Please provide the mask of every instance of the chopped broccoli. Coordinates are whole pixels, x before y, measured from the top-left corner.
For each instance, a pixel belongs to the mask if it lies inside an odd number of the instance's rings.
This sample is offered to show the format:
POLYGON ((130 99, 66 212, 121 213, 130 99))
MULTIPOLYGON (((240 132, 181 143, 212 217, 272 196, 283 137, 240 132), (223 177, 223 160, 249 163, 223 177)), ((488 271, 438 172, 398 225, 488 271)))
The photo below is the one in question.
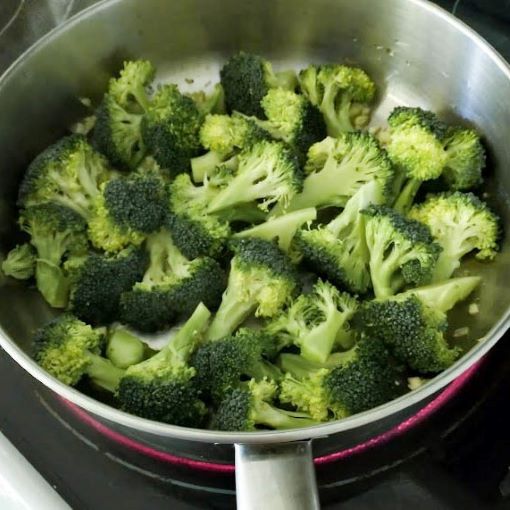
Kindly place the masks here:
POLYGON ((4 274, 11 277, 22 280, 26 280, 30 278, 34 275, 37 256, 33 247, 28 243, 23 243, 25 244, 18 245, 9 252, 3 261, 1 267, 4 274))
MULTIPOLYGON (((356 132, 341 134, 337 139, 328 138, 310 147, 305 171, 307 175, 304 181, 302 192, 294 197, 289 204, 288 211, 297 210, 308 207, 344 206, 351 197, 365 184, 373 180, 378 181, 387 201, 392 191, 394 172, 392 165, 385 151, 373 136, 367 133, 356 132)), ((280 212, 276 207, 274 212, 280 212)))
POLYGON ((89 236, 94 246, 108 252, 118 251, 130 245, 140 245, 149 234, 160 229, 166 220, 168 209, 168 196, 165 184, 160 178, 152 176, 142 176, 134 174, 126 178, 121 178, 109 181, 101 189, 101 194, 94 200, 92 212, 89 222, 89 236))
POLYGON ((317 66, 312 65, 300 72, 299 77, 300 86, 303 93, 310 101, 314 105, 318 107, 322 113, 330 136, 336 137, 342 133, 365 127, 368 123, 370 118, 370 110, 369 105, 375 98, 376 88, 374 83, 365 71, 358 68, 335 64, 317 66))
POLYGON ((170 212, 167 225, 178 248, 185 256, 191 259, 204 255, 217 258, 224 252, 224 247, 231 233, 229 224, 220 217, 206 213, 210 198, 217 192, 207 185, 201 186, 194 186, 188 174, 179 174, 170 185, 170 212))
POLYGON ((120 304, 120 315, 123 322, 141 331, 150 332, 158 331, 170 325, 178 317, 188 316, 201 301, 212 310, 219 305, 225 285, 225 274, 216 261, 205 256, 190 261, 181 254, 167 231, 163 230, 150 236, 147 241, 150 262, 141 282, 136 283, 131 291, 122 293, 120 304))
POLYGON ((259 201, 259 207, 263 210, 267 210, 269 206, 278 203, 285 209, 292 197, 302 189, 302 174, 296 156, 281 142, 262 141, 255 144, 248 149, 243 151, 239 156, 239 165, 236 173, 224 189, 220 190, 212 199, 208 208, 209 213, 215 212, 230 208, 240 204, 259 201))
POLYGON ((21 208, 46 202, 55 202, 74 210, 85 218, 89 216, 94 198, 100 194, 100 185, 116 176, 108 167, 105 158, 93 149, 82 135, 73 134, 65 137, 39 154, 29 166, 22 181, 19 191, 18 204, 21 208))
POLYGON ((398 212, 406 213, 412 205, 415 197, 423 181, 439 178, 443 171, 446 161, 446 154, 443 141, 447 127, 433 113, 420 108, 398 107, 393 110, 388 119, 390 130, 390 140, 386 148, 391 159, 397 167, 398 173, 395 189, 397 196, 394 205, 398 212))
POLYGON ((265 222, 245 230, 238 232, 233 235, 234 238, 241 238, 252 237, 264 239, 270 241, 278 240, 279 249, 286 253, 290 253, 292 242, 298 230, 305 224, 311 222, 317 218, 317 212, 315 208, 309 208, 292 212, 282 216, 271 218, 265 222))
POLYGON ((431 232, 443 249, 439 257, 434 274, 434 282, 449 278, 460 265, 461 258, 472 251, 477 251, 475 257, 480 260, 493 260, 498 250, 499 226, 499 219, 487 206, 487 205, 471 193, 454 192, 430 195, 424 203, 414 206, 410 213, 410 217, 422 222, 430 228, 431 232))
POLYGON ((202 115, 215 114, 221 114, 225 113, 225 100, 223 88, 220 83, 216 83, 209 94, 202 90, 189 94, 195 103, 202 115))
POLYGON ((371 204, 379 204, 384 200, 379 184, 375 181, 371 181, 359 189, 356 193, 347 203, 343 211, 327 225, 314 228, 301 230, 297 235, 295 244, 296 250, 302 254, 305 264, 318 274, 323 276, 339 287, 344 288, 352 292, 364 294, 369 290, 371 283, 369 271, 369 253, 365 239, 364 217, 358 213, 371 204))
POLYGON ((281 347, 294 344, 300 348, 301 355, 308 360, 320 363, 325 362, 337 344, 345 349, 352 345, 352 338, 349 326, 349 321, 356 311, 358 304, 355 298, 346 293, 341 293, 330 283, 319 280, 309 293, 300 295, 288 308, 275 318, 266 326, 265 331, 276 338, 281 347))
POLYGON ((223 115, 207 115, 200 131, 200 139, 203 146, 209 151, 205 154, 191 159, 192 174, 194 182, 203 182, 206 176, 211 177, 217 166, 230 163, 241 150, 249 148, 255 143, 263 140, 270 139, 270 135, 263 128, 259 126, 251 119, 234 112, 233 116, 223 115))
POLYGON ((220 76, 225 95, 225 101, 228 112, 236 111, 264 119, 264 112, 260 102, 271 88, 282 88, 288 90, 295 90, 297 81, 294 71, 286 71, 279 73, 274 73, 270 62, 256 55, 241 52, 229 58, 220 71, 220 76))
POLYGON ((272 403, 277 391, 277 384, 273 381, 262 380, 258 382, 252 379, 242 388, 232 390, 219 405, 212 419, 211 428, 215 430, 234 431, 248 431, 257 430, 260 426, 276 429, 284 429, 304 427, 318 424, 306 414, 287 411, 274 407, 272 403))
POLYGON ((117 396, 123 410, 141 417, 181 426, 189 426, 198 427, 202 426, 206 413, 206 408, 204 404, 199 398, 199 391, 194 378, 196 371, 188 363, 191 355, 198 344, 208 323, 210 312, 201 302, 196 309, 174 338, 160 351, 149 359, 129 367, 122 378, 118 387, 117 396))
POLYGON ((119 303, 121 294, 130 290, 143 276, 148 263, 148 258, 143 249, 130 247, 112 256, 93 253, 77 263, 69 270, 72 284, 69 306, 73 313, 82 320, 93 325, 101 325, 110 323, 119 319, 119 303))
POLYGON ((482 183, 482 171, 485 166, 486 160, 485 149, 477 132, 471 129, 456 127, 448 128, 443 144, 446 152, 446 161, 442 176, 451 190, 467 190, 476 187, 482 183))
POLYGON ((190 158, 197 156, 201 149, 199 134, 203 120, 203 116, 198 109, 192 99, 180 93, 176 85, 163 85, 154 95, 142 122, 142 131, 143 141, 159 165, 163 168, 172 176, 187 170, 190 164, 190 158))
POLYGON ((191 364, 197 371, 197 382, 202 391, 210 395, 215 402, 219 402, 232 390, 239 387, 243 379, 247 377, 259 380, 266 377, 271 380, 278 380, 281 376, 280 371, 263 358, 266 354, 273 355, 277 349, 273 338, 265 332, 242 328, 235 335, 212 341, 206 342, 197 350, 192 359, 191 364))
POLYGON ((117 367, 123 369, 127 369, 129 366, 137 364, 144 360, 146 350, 143 342, 124 328, 120 327, 116 327, 111 331, 109 332, 106 353, 107 358, 117 367))
POLYGON ((100 356, 104 341, 104 336, 101 331, 94 329, 67 312, 46 324, 35 333, 34 340, 34 359, 42 368, 65 384, 75 386, 84 376, 88 376, 95 384, 109 391, 114 392, 124 371, 114 366, 111 362, 100 356))
POLYGON ((402 294, 383 300, 376 300, 364 303, 359 309, 353 321, 354 325, 368 335, 372 335, 380 341, 385 343, 397 359, 406 364, 412 369, 424 374, 439 372, 449 367, 461 354, 461 349, 449 347, 444 335, 448 325, 445 313, 424 304, 417 295, 402 294))
POLYGON ((324 421, 333 418, 338 419, 374 408, 399 396, 403 391, 400 369, 393 361, 383 343, 377 338, 364 337, 359 340, 352 349, 336 356, 336 367, 309 371, 305 378, 297 378, 290 373, 282 380, 279 398, 281 402, 292 404, 299 410, 310 414, 313 419, 324 421))
POLYGON ((255 312, 256 316, 271 317, 277 314, 293 295, 297 287, 297 276, 295 270, 287 256, 272 242, 254 238, 237 239, 233 244, 234 256, 231 262, 231 268, 227 288, 223 295, 220 306, 208 332, 208 339, 215 340, 230 335, 251 313, 255 312))
POLYGON ((433 239, 428 227, 420 222, 406 218, 386 206, 377 206, 373 205, 361 212, 365 218, 365 226, 366 240, 370 256, 369 263, 371 280, 376 297, 381 298, 393 295, 407 284, 420 285, 429 283, 432 279, 441 248, 433 239))
POLYGON ((83 255, 87 252, 88 244, 86 233, 86 224, 82 217, 73 210, 54 203, 47 203, 32 206, 22 211, 20 218, 20 227, 30 235, 30 242, 34 247, 37 253, 35 273, 37 288, 49 304, 56 308, 65 308, 68 302, 70 282, 62 266, 68 258, 83 255))

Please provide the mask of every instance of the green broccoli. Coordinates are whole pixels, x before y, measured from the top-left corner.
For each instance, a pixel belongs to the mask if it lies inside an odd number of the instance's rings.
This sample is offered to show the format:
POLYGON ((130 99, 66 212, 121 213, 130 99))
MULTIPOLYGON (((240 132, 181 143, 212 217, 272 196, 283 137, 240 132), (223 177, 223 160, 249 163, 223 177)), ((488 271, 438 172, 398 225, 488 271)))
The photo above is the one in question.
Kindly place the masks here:
POLYGON ((349 350, 336 356, 336 365, 331 368, 321 368, 315 371, 313 363, 310 366, 311 370, 307 370, 305 378, 297 378, 289 372, 281 383, 280 402, 291 404, 299 410, 310 414, 313 419, 324 422, 332 418, 339 419, 374 408, 399 396, 404 390, 400 368, 395 364, 383 343, 377 338, 363 337, 349 350))
POLYGON ((260 239, 252 238, 238 239, 233 244, 234 256, 231 261, 231 266, 227 288, 223 295, 221 303, 208 332, 208 339, 215 340, 229 335, 254 311, 256 316, 267 317, 275 316, 279 311, 289 300, 297 289, 297 274, 289 259, 274 243, 260 239))
POLYGON ((163 168, 172 176, 187 170, 190 165, 190 158, 200 155, 201 147, 199 133, 203 120, 203 116, 191 98, 180 93, 176 85, 163 85, 154 95, 142 121, 142 135, 145 145, 159 165, 163 168))
POLYGON ((75 386, 85 375, 98 386, 111 392, 115 391, 124 371, 116 367, 112 363, 101 356, 101 352, 104 342, 104 336, 102 332, 91 327, 70 314, 66 313, 49 322, 38 330, 35 334, 33 342, 34 351, 33 355, 36 362, 45 370, 64 384, 75 386))
POLYGON ((280 371, 263 357, 276 354, 276 345, 272 336, 262 331, 258 331, 246 328, 242 328, 234 335, 213 341, 205 342, 194 355, 190 363, 197 371, 196 379, 199 386, 205 394, 209 394, 215 402, 219 402, 232 390, 239 387, 243 379, 247 377, 259 380, 265 377, 271 380, 278 380, 281 376, 280 371))
POLYGON ((188 316, 201 301, 209 308, 214 309, 219 305, 225 285, 225 274, 217 262, 209 257, 201 257, 190 261, 181 254, 175 245, 170 234, 166 230, 150 235, 147 241, 147 249, 150 258, 150 262, 141 282, 136 283, 131 291, 122 293, 120 303, 120 316, 122 322, 138 330, 148 332, 158 331, 170 325, 178 318, 188 316))
POLYGON ((323 276, 336 285, 355 293, 365 294, 369 290, 371 283, 369 268, 369 253, 365 239, 364 217, 358 213, 371 204, 379 204, 384 200, 378 182, 374 180, 362 186, 347 203, 343 211, 327 225, 301 230, 296 237, 295 249, 302 254, 305 264, 316 273, 323 276))
POLYGON ((138 364, 145 359, 146 347, 144 343, 138 338, 122 327, 116 327, 109 331, 106 352, 107 357, 117 368, 126 369, 132 365, 138 364))
POLYGON ((104 157, 93 149, 82 135, 73 134, 65 137, 39 154, 29 166, 20 186, 18 200, 18 206, 24 207, 47 202, 54 202, 72 209, 85 218, 89 217, 94 198, 100 194, 100 185, 113 178, 116 174, 110 170, 104 157))
POLYGON ((302 413, 297 413, 283 410, 273 406, 272 403, 277 392, 277 384, 273 381, 262 380, 258 382, 252 379, 241 388, 236 388, 227 395, 217 408, 212 420, 210 428, 215 430, 234 431, 253 431, 260 427, 276 429, 284 429, 305 427, 317 424, 309 415, 302 413))
POLYGON ((366 302, 360 307, 353 321, 356 328, 386 344, 396 358, 400 361, 407 364, 411 369, 423 374, 439 372, 447 368, 457 360, 461 353, 459 348, 449 346, 444 336, 448 325, 445 313, 440 310, 425 305, 417 295, 402 294, 386 299, 366 302))
POLYGON ((446 161, 446 153, 444 149, 444 139, 447 127, 433 113, 420 108, 398 107, 393 110, 388 119, 388 123, 390 127, 390 140, 386 148, 391 159, 398 169, 398 177, 395 184, 395 189, 397 196, 394 205, 395 209, 402 213, 407 213, 413 202, 422 182, 437 178, 442 174, 446 161))
POLYGON ((473 130, 459 127, 452 127, 447 130, 445 138, 443 142, 446 153, 446 158, 445 167, 442 174, 443 179, 451 190, 467 190, 476 187, 482 183, 482 172, 485 166, 486 160, 485 149, 477 132, 473 130))
POLYGON ((134 174, 126 178, 121 178, 109 181, 101 187, 101 194, 94 200, 92 212, 89 221, 89 237, 94 246, 107 252, 116 252, 130 245, 140 245, 149 234, 160 229, 166 222, 168 210, 168 194, 165 184, 160 178, 153 176, 142 176, 134 174))
POLYGON ((275 337, 280 347, 294 344, 299 347, 302 357, 313 362, 324 363, 337 345, 343 348, 352 347, 352 336, 350 331, 349 322, 357 308, 358 304, 355 298, 346 293, 341 293, 330 283, 319 280, 309 293, 300 295, 289 307, 276 317, 266 326, 265 331, 275 337))
POLYGON ((365 221, 366 240, 370 256, 369 263, 371 280, 376 297, 381 298, 393 295, 407 284, 419 285, 426 284, 432 279, 441 248, 434 240, 427 226, 417 221, 405 218, 389 207, 372 205, 362 211, 365 221))
MULTIPOLYGON (((344 206, 351 197, 365 184, 373 180, 378 181, 384 194, 385 200, 388 200, 392 192, 394 176, 394 170, 385 150, 381 148, 376 138, 367 133, 357 132, 352 132, 339 135, 336 139, 328 138, 310 147, 305 168, 306 177, 303 186, 303 191, 292 199, 286 211, 297 210, 308 207, 344 206)), ((275 208, 272 214, 281 213, 280 209, 275 208)))
POLYGON ((217 114, 225 114, 225 100, 223 88, 220 83, 216 83, 210 93, 206 93, 205 91, 201 90, 188 94, 192 98, 202 115, 217 114))
POLYGON ((180 174, 169 185, 170 204, 169 208, 170 212, 167 225, 176 245, 185 256, 191 259, 204 255, 217 258, 224 252, 224 247, 231 233, 229 224, 220 217, 207 214, 207 209, 210 198, 216 195, 216 190, 207 185, 201 186, 194 186, 188 174, 180 174))
POLYGON ((215 195, 209 203, 208 212, 212 213, 233 207, 240 204, 258 201, 260 208, 265 211, 273 204, 278 203, 285 209, 294 195, 302 191, 302 174, 296 156, 281 142, 262 141, 241 152, 239 156, 239 165, 235 175, 226 186, 215 195))
POLYGON ((480 260, 493 260, 498 250, 498 242, 500 230, 499 218, 488 208, 486 204, 471 193, 453 192, 430 195, 424 203, 414 206, 410 212, 410 217, 423 223, 429 227, 432 234, 443 249, 439 257, 433 276, 434 281, 439 281, 449 278, 460 265, 461 258, 473 251, 477 252, 475 257, 480 260))
POLYGON ((20 221, 21 228, 30 235, 30 242, 37 252, 35 272, 37 288, 49 304, 56 308, 65 308, 68 302, 70 283, 68 276, 63 267, 65 261, 69 258, 86 254, 88 249, 88 242, 86 232, 86 224, 82 217, 73 210, 54 203, 48 203, 31 206, 21 212, 20 221))
POLYGON ((117 392, 117 397, 123 410, 141 417, 176 425, 198 427, 202 426, 207 411, 204 404, 199 398, 199 391, 194 379, 196 372, 188 363, 192 353, 198 344, 206 328, 211 314, 201 302, 191 316, 178 332, 176 336, 159 352, 143 362, 130 366, 120 381, 117 392))
POLYGON ((288 90, 295 90, 297 81, 294 71, 286 71, 278 73, 273 72, 271 63, 259 56, 241 52, 228 59, 220 71, 221 84, 224 90, 226 107, 228 112, 238 111, 244 114, 264 118, 264 112, 260 102, 271 88, 282 88, 288 90))
POLYGON ((149 106, 150 98, 147 90, 154 78, 155 70, 151 62, 139 60, 125 62, 118 78, 112 78, 109 83, 108 90, 96 112, 96 121, 92 135, 92 143, 100 152, 106 156, 115 167, 128 170, 135 169, 142 160, 146 153, 146 149, 142 139, 141 126, 143 116, 149 106))
POLYGON ((300 72, 299 77, 300 86, 303 93, 310 101, 314 105, 318 107, 322 113, 330 136, 336 137, 342 133, 365 127, 370 119, 370 103, 374 100, 376 92, 376 86, 366 72, 358 68, 335 64, 317 66, 312 65, 300 72))
POLYGON ((246 149, 259 141, 270 139, 270 134, 260 127, 251 119, 234 112, 232 116, 224 115, 207 115, 201 128, 200 135, 201 144, 209 151, 205 154, 191 159, 192 174, 194 182, 203 182, 206 176, 211 177, 217 166, 233 162, 235 157, 242 149, 246 149))
POLYGON ((30 278, 34 275, 37 257, 35 250, 29 243, 23 243, 25 244, 18 245, 9 252, 3 261, 1 267, 4 274, 19 280, 26 280, 30 278))
POLYGON ((134 285, 142 279, 148 263, 148 257, 143 249, 130 247, 112 256, 92 253, 82 260, 76 262, 69 270, 71 281, 71 290, 69 306, 71 311, 80 319, 93 325, 101 325, 110 323, 119 319, 119 305, 121 294, 132 289, 134 285))
POLYGON ((288 214, 270 219, 265 222, 245 230, 238 232, 233 235, 234 238, 241 238, 252 237, 264 239, 270 241, 278 240, 279 249, 288 254, 291 250, 293 240, 297 232, 302 226, 315 220, 317 216, 317 212, 315 208, 309 208, 292 212, 288 214))

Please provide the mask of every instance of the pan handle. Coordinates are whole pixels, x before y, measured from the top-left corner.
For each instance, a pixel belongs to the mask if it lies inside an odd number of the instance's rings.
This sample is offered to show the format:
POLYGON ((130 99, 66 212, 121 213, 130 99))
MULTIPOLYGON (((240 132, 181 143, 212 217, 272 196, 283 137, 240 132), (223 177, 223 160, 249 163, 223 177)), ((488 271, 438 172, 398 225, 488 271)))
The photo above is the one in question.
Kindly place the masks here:
POLYGON ((273 508, 280 510, 316 510, 320 508, 312 454, 311 441, 298 441, 300 442, 283 443, 271 445, 267 444, 235 444, 236 483, 237 505, 238 510, 265 510, 273 508))

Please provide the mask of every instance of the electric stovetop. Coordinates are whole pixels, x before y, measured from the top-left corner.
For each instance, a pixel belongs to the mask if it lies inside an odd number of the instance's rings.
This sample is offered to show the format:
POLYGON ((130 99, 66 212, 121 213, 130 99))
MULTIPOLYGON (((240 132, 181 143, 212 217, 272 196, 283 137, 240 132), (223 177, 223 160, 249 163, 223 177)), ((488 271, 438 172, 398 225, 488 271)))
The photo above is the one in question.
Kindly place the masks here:
MULTIPOLYGON (((319 467, 317 471, 323 508, 349 510, 367 509, 460 510, 489 510, 510 509, 510 344, 508 334, 487 357, 458 394, 425 420, 377 448, 319 467)), ((200 508, 221 509, 236 506, 233 473, 215 473, 172 463, 156 455, 146 455, 126 448, 122 443, 57 399, 0 351, 0 429, 74 510, 110 510, 117 507, 126 510, 166 509, 183 510, 200 508)), ((35 39, 96 0, 0 0, 0 72, 35 39)), ((443 0, 437 2, 468 23, 490 41, 506 58, 510 59, 510 0, 443 0)))

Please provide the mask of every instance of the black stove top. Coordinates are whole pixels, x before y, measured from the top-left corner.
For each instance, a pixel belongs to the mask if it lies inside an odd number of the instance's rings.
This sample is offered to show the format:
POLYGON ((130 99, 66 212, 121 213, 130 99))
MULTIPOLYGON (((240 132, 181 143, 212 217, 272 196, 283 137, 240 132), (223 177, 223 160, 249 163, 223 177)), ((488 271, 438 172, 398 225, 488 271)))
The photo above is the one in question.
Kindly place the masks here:
MULTIPOLYGON (((510 509, 510 413, 508 406, 510 391, 510 343, 507 335, 488 356, 460 394, 423 423, 385 445, 316 469, 324 508, 348 510, 408 509, 421 510, 489 510, 510 509)), ((117 507, 126 510, 167 509, 183 510, 197 508, 224 509, 236 506, 233 474, 220 474, 183 468, 129 451, 85 423, 68 407, 35 381, 0 350, 0 407, 0 429, 75 510, 110 510, 117 507)), ((505 56, 510 60, 510 0, 443 0, 435 2, 452 11, 482 34, 505 56)), ((38 15, 38 30, 48 29, 62 17, 92 3, 96 0, 70 1, 68 11, 52 11, 52 17, 38 15)), ((0 50, 0 71, 6 59, 23 48, 3 46, 0 50)), ((40 8, 53 0, 25 0, 27 6, 40 8)), ((18 37, 19 45, 26 45, 28 38, 18 37)), ((6 0, 0 0, 0 19, 6 0)))

